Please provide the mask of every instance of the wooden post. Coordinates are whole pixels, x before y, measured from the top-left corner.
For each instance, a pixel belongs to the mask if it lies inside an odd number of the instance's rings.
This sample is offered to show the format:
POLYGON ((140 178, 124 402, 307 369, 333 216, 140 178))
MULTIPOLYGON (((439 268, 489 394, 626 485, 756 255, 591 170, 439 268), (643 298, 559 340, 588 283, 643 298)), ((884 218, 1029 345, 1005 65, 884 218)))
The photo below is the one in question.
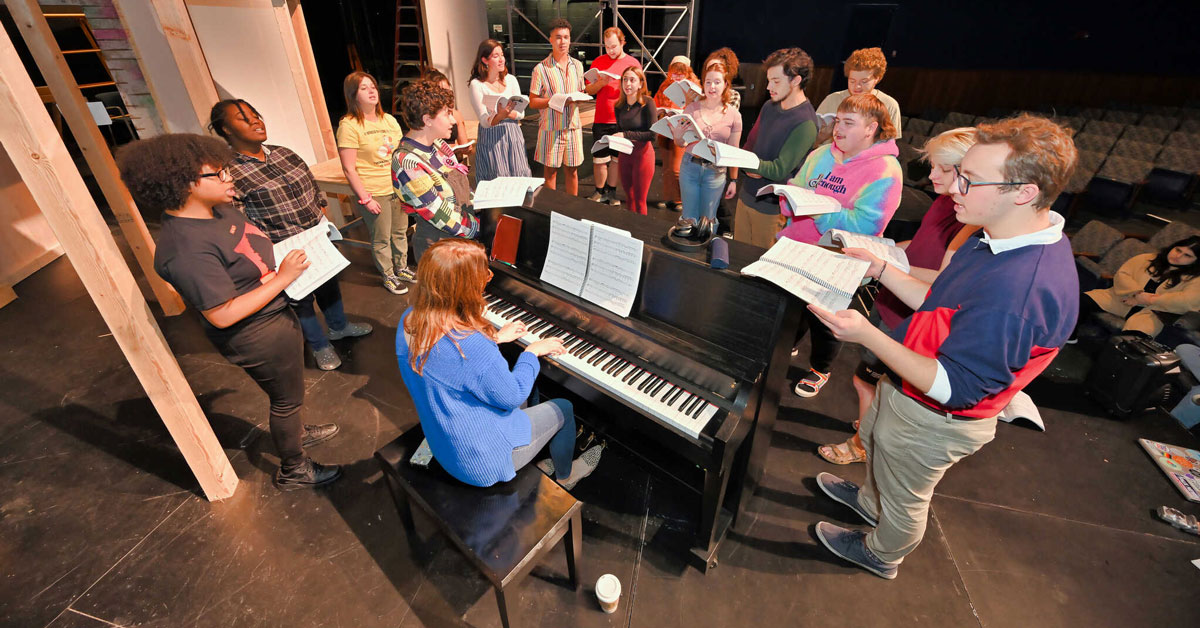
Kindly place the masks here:
POLYGON ((53 95, 58 108, 66 119, 75 138, 148 283, 163 312, 169 316, 180 314, 186 307, 177 292, 156 273, 153 267, 155 245, 139 212, 127 189, 120 180, 118 171, 112 156, 92 116, 36 0, 4 0, 53 95))
POLYGON ((233 496, 238 479, 149 309, 112 236, 41 101, 7 34, 0 28, 0 121, 0 142, 43 213, 134 372, 210 501, 233 496))
POLYGON ((190 16, 183 0, 147 0, 156 12, 196 116, 199 128, 204 128, 208 123, 211 107, 220 100, 217 90, 195 32, 190 16))
POLYGON ((310 93, 315 109, 320 132, 326 155, 318 160, 337 158, 336 142, 330 119, 324 94, 318 73, 302 7, 299 0, 286 0, 291 14, 292 28, 302 62, 310 93))
MULTIPOLYGON (((318 162, 331 158, 336 155, 336 151, 331 154, 321 124, 316 105, 315 95, 320 93, 319 79, 316 83, 316 93, 314 93, 303 51, 293 21, 291 10, 288 3, 277 0, 273 4, 273 11, 280 35, 281 44, 291 72, 298 102, 307 127, 309 138, 318 162)), ((329 125, 327 112, 325 112, 325 127, 329 125)), ((325 99, 321 98, 322 110, 325 99)), ((307 36, 303 44, 308 45, 307 36)), ((331 131, 327 139, 332 139, 331 131)))

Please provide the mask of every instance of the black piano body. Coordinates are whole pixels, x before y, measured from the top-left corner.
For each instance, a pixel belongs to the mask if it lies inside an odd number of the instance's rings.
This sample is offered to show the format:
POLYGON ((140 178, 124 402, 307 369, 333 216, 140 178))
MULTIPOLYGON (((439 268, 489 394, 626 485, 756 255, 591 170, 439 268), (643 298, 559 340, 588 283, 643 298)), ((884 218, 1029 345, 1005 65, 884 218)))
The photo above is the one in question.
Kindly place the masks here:
MULTIPOLYGON (((799 302, 772 284, 740 274, 739 270, 765 252, 760 248, 729 240, 729 269, 711 269, 706 252, 682 253, 665 247, 660 239, 672 224, 542 188, 524 206, 481 211, 481 239, 490 247, 497 220, 502 213, 522 220, 515 267, 493 260, 489 294, 602 347, 608 352, 717 407, 717 412, 696 437, 552 361, 544 360, 539 385, 549 396, 563 396, 575 403, 579 420, 616 442, 657 470, 700 494, 700 508, 691 555, 702 571, 715 566, 720 543, 761 480, 780 397, 786 385, 791 344, 780 339, 790 338, 800 321, 799 302), (551 211, 624 229, 644 243, 640 284, 632 312, 627 319, 539 280, 548 248, 551 211)), ((515 353, 520 348, 510 345, 501 349, 515 353)))

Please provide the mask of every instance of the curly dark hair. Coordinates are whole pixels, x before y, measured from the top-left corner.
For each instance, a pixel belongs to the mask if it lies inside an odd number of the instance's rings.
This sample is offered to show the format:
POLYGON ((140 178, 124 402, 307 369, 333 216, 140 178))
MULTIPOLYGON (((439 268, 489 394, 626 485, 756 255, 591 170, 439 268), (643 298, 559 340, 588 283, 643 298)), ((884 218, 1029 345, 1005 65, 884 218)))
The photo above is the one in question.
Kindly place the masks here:
POLYGON ((1169 288, 1196 277, 1200 275, 1200 236, 1193 235, 1185 238, 1161 249, 1149 264, 1147 269, 1150 275, 1160 280, 1165 286, 1169 288), (1190 264, 1185 266, 1172 266, 1168 260, 1168 253, 1177 246, 1189 249, 1198 258, 1190 264))
POLYGON ((217 138, 195 134, 167 134, 133 142, 122 147, 116 156, 121 177, 139 208, 147 218, 157 218, 162 212, 181 208, 190 194, 190 185, 196 181, 205 165, 220 169, 233 159, 233 151, 225 142, 217 138))
POLYGON ((214 105, 210 111, 210 121, 208 125, 208 129, 223 139, 229 141, 227 126, 230 111, 234 106, 244 117, 246 108, 262 121, 263 119, 262 115, 251 105, 246 101, 242 99, 226 99, 218 102, 214 105))
POLYGON ((452 92, 436 83, 424 80, 420 80, 408 84, 401 93, 399 103, 399 112, 407 129, 418 130, 424 128, 423 116, 427 115, 434 118, 442 108, 454 109, 454 96, 452 92))
POLYGON ((566 29, 568 33, 572 32, 572 27, 569 21, 562 17, 558 17, 550 20, 547 32, 548 35, 553 33, 553 31, 560 29, 566 29))
POLYGON ((790 79, 801 76, 800 90, 806 88, 814 68, 812 59, 802 48, 786 48, 777 50, 769 55, 763 63, 764 70, 777 66, 780 66, 785 75, 790 79))

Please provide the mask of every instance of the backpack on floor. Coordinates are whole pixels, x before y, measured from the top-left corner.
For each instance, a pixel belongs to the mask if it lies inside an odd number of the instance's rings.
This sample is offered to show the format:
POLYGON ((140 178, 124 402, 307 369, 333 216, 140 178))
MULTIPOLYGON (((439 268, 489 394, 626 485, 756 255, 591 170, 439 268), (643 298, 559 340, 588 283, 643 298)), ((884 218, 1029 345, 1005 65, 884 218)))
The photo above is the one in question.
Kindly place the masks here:
POLYGON ((1142 335, 1119 335, 1110 338, 1098 353, 1086 380, 1086 391, 1112 414, 1122 418, 1127 418, 1149 409, 1165 405, 1170 407, 1171 400, 1180 390, 1176 382, 1182 372, 1179 356, 1167 347, 1142 335))

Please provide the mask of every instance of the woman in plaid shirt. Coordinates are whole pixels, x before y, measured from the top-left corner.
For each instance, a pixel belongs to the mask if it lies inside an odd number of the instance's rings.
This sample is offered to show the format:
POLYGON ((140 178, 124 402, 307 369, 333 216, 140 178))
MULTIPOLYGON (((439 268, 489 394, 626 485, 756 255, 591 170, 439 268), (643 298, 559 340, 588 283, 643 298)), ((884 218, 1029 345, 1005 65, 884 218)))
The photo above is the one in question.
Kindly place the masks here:
MULTIPOLYGON (((210 128, 234 148, 235 156, 228 169, 233 176, 236 194, 235 204, 274 244, 316 225, 321 221, 326 201, 319 193, 311 170, 297 154, 283 146, 268 146, 265 124, 256 109, 242 99, 219 101, 210 111, 210 128)), ((373 328, 367 323, 349 323, 345 317, 338 279, 334 277, 299 301, 287 300, 299 319, 303 333, 320 370, 334 370, 342 364, 340 358, 330 341, 369 334, 373 328), (328 335, 314 311, 314 303, 322 309, 329 330, 328 335)))

